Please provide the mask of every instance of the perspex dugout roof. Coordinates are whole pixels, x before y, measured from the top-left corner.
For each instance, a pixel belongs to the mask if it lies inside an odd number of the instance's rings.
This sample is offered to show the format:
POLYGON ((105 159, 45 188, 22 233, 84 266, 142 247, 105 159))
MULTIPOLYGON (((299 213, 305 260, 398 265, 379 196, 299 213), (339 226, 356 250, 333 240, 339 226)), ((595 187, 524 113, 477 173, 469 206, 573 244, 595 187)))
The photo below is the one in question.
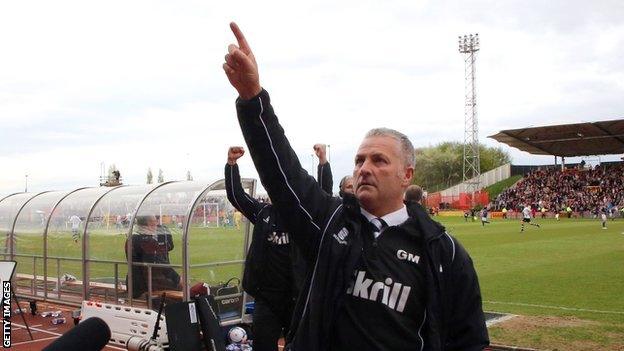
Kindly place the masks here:
MULTIPOLYGON (((241 290, 228 285, 227 281, 240 280, 250 233, 249 224, 234 214, 234 209, 227 199, 223 179, 210 184, 193 181, 168 182, 152 185, 82 188, 69 191, 53 191, 37 193, 17 193, 0 197, 0 231, 3 235, 3 259, 17 261, 15 280, 16 292, 23 296, 77 305, 83 300, 92 300, 153 308, 153 301, 165 288, 172 296, 185 300, 189 298, 190 288, 197 283, 205 283, 217 289, 227 287, 228 301, 234 296, 244 301, 246 297, 241 290), (174 278, 175 285, 162 287, 160 275, 174 278), (147 236, 151 225, 153 236, 147 236)), ((256 180, 243 178, 242 186, 251 196, 255 195, 256 180)), ((240 319, 244 313, 243 302, 225 318, 240 319)))

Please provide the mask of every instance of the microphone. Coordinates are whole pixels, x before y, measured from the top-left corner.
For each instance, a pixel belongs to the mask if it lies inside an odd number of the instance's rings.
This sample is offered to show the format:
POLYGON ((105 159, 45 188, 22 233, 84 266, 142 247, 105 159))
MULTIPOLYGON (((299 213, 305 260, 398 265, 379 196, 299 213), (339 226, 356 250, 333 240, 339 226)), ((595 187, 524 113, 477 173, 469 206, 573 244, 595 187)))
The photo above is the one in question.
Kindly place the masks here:
POLYGON ((109 326, 101 319, 94 316, 83 321, 73 328, 61 336, 55 341, 41 351, 100 351, 106 346, 109 341, 111 336, 111 332, 109 326))

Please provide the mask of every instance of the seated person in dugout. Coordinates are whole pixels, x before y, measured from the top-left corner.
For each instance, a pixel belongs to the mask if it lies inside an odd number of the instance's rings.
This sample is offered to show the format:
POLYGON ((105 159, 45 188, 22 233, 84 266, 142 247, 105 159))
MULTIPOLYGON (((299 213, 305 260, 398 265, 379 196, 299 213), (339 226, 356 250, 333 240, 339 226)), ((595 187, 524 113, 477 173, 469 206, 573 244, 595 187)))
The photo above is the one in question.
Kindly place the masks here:
POLYGON ((355 155, 353 172, 355 196, 347 194, 342 199, 330 196, 304 170, 273 110, 268 92, 261 87, 256 60, 244 36, 235 23, 231 26, 239 45, 229 45, 223 68, 230 82, 239 93, 236 105, 240 127, 260 178, 279 215, 284 219, 294 245, 312 251, 308 262, 311 268, 297 302, 286 349, 295 350, 359 350, 416 350, 475 351, 484 349, 489 343, 477 277, 471 258, 461 244, 446 232, 444 227, 431 219, 420 205, 403 205, 404 193, 411 182, 415 166, 413 145, 403 133, 381 127, 368 132, 355 155))
MULTIPOLYGON (((170 264, 169 251, 173 250, 174 246, 172 235, 166 226, 159 225, 156 216, 150 215, 145 216, 137 216, 134 231, 131 237, 131 245, 132 261, 136 263, 140 262, 145 263, 170 264)), ((182 290, 180 275, 172 267, 152 267, 151 271, 152 279, 152 292, 164 290, 182 290)), ((133 298, 139 298, 148 291, 148 266, 133 265, 132 272, 133 298)))

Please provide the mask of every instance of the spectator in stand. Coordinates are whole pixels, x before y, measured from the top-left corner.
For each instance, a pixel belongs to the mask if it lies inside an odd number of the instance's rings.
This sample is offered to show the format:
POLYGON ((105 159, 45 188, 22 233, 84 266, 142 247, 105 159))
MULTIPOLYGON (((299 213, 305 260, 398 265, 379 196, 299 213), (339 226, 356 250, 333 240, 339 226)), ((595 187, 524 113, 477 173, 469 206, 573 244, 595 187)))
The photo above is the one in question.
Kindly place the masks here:
POLYGON ((609 204, 622 204, 624 200, 624 164, 582 169, 567 169, 563 171, 554 168, 537 170, 528 174, 513 187, 505 190, 492 203, 497 208, 518 208, 520 204, 528 204, 537 208, 549 208, 556 211, 562 209, 570 218, 574 212, 587 217, 594 209, 605 207, 609 208, 609 204))

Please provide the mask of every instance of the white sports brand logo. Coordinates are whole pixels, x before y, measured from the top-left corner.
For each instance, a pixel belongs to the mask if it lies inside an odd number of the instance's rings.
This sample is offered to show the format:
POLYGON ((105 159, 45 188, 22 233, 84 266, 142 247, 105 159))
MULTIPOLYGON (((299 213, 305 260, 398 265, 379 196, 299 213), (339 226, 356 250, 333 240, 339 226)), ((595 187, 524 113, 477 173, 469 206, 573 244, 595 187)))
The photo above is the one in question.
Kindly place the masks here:
POLYGON ((403 312, 411 291, 411 287, 397 282, 393 282, 391 278, 386 278, 384 282, 375 282, 371 279, 365 279, 365 271, 356 271, 357 273, 356 279, 348 289, 346 293, 357 297, 373 301, 377 301, 398 312, 403 312))
POLYGON ((349 232, 346 228, 343 227, 339 232, 333 235, 333 236, 340 244, 347 245, 346 237, 348 236, 349 232))
POLYGON ((401 249, 397 251, 397 258, 401 260, 407 260, 413 262, 417 264, 419 263, 420 256, 410 253, 409 253, 401 249))

